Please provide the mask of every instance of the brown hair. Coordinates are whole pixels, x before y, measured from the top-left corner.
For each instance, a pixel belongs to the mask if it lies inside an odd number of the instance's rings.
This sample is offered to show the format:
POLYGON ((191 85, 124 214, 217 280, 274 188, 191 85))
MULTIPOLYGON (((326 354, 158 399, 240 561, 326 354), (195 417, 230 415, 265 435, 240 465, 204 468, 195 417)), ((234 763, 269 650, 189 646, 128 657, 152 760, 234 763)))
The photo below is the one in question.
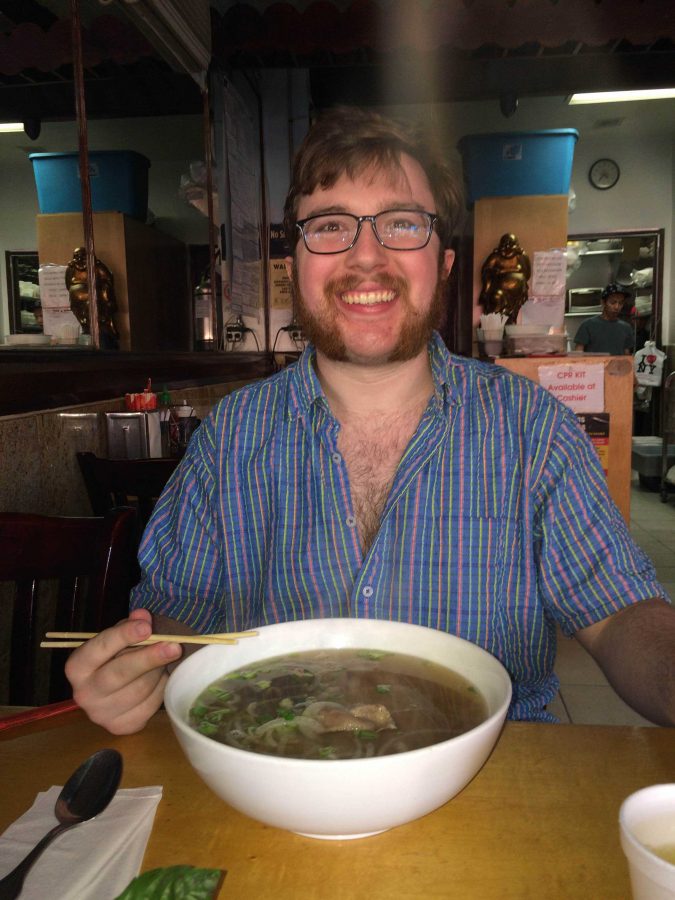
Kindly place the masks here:
POLYGON ((323 114, 311 128, 297 152, 294 162, 291 182, 284 208, 284 229, 292 253, 295 249, 299 236, 296 226, 298 205, 301 197, 312 194, 315 190, 331 188, 344 173, 352 179, 372 167, 394 171, 400 168, 401 154, 407 154, 421 165, 428 179, 435 200, 438 217, 435 227, 443 248, 448 246, 464 202, 459 180, 453 175, 439 154, 435 152, 421 133, 371 111, 358 108, 337 107, 323 114))

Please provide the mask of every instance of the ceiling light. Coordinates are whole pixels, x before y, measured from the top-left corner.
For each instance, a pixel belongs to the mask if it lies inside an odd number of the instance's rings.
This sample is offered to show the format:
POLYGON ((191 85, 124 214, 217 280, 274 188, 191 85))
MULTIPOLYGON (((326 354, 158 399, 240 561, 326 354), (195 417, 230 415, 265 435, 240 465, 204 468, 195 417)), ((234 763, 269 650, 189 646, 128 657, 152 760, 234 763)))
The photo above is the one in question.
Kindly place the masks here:
POLYGON ((0 123, 0 133, 16 133, 24 131, 24 126, 22 122, 16 123, 0 123))
POLYGON ((675 99, 675 87, 665 88, 634 90, 593 92, 585 93, 575 93, 568 100, 569 105, 636 101, 641 100, 675 99))

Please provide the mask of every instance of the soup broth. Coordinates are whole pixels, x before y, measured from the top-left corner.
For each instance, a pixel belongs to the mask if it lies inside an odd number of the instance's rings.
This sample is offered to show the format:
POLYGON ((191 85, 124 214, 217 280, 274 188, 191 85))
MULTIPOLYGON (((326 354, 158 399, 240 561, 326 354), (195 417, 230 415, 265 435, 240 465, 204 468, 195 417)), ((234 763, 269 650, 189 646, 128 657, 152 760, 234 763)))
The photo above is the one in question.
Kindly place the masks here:
POLYGON ((348 648, 302 652, 264 660, 225 675, 202 692, 190 710, 189 724, 201 733, 236 748, 273 755, 309 759, 351 759, 405 752, 444 741, 477 726, 488 717, 487 703, 475 686, 458 674, 438 664, 407 655, 373 650, 348 648))

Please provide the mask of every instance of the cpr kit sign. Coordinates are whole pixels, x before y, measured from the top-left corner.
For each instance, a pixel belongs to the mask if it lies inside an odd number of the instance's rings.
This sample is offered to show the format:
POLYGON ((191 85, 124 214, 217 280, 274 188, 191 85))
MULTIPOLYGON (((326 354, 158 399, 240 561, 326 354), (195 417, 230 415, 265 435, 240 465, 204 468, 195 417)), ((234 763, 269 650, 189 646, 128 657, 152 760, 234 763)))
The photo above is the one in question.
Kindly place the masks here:
POLYGON ((604 367, 603 363, 595 364, 568 363, 564 364, 541 366, 538 371, 540 385, 550 392, 559 400, 567 405, 577 413, 592 413, 604 411, 604 367))

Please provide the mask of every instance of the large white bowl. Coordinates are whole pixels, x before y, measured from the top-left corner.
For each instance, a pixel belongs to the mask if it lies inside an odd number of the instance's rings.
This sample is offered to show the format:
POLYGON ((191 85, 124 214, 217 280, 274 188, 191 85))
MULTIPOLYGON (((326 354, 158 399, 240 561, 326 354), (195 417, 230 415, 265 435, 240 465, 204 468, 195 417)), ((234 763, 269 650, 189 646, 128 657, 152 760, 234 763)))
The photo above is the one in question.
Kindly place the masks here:
POLYGON ((173 671, 166 688, 165 704, 172 726, 189 761, 214 792, 237 810, 267 824, 309 836, 334 839, 360 837, 379 832, 416 819, 443 805, 463 788, 481 768, 498 739, 511 698, 511 683, 507 671, 491 654, 469 642, 430 628, 382 620, 339 619, 306 620, 260 627, 259 636, 241 640, 236 646, 208 646, 190 656, 173 671), (447 666, 467 678, 481 691, 487 702, 489 717, 474 729, 439 744, 399 754, 355 760, 304 760, 275 757, 236 749, 201 735, 188 725, 188 711, 201 691, 226 673, 260 660, 302 650, 348 647, 385 650, 417 656, 447 666))

